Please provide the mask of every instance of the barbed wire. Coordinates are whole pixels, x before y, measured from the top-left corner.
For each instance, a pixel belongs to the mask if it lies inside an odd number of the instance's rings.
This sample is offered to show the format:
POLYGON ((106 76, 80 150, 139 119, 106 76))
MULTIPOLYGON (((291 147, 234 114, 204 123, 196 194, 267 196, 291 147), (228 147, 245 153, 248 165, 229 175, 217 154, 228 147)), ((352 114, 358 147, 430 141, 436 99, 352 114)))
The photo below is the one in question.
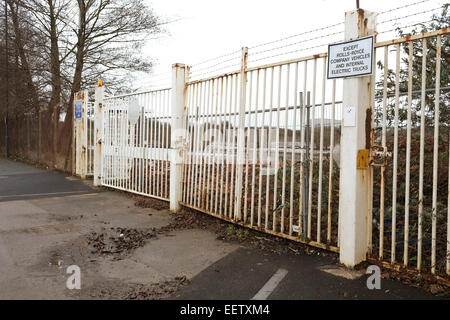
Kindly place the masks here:
POLYGON ((204 72, 199 74, 195 74, 195 72, 191 72, 190 78, 197 78, 201 76, 207 75, 211 75, 219 71, 222 71, 226 69, 232 69, 230 68, 239 66, 240 68, 240 63, 235 64, 229 65, 217 69, 206 72, 204 72))
POLYGON ((330 25, 323 27, 307 31, 306 31, 296 34, 286 37, 275 40, 268 42, 260 44, 259 44, 249 47, 249 49, 253 49, 271 44, 279 42, 286 40, 303 35, 320 31, 336 27, 344 24, 344 22, 340 22, 332 25, 330 25))
POLYGON ((238 50, 222 55, 212 58, 196 63, 192 64, 192 67, 202 65, 206 63, 211 62, 217 60, 221 58, 227 57, 233 55, 237 55, 235 54, 241 53, 241 50, 238 50))
POLYGON ((254 53, 252 51, 251 55, 253 56, 258 55, 263 53, 281 49, 292 46, 298 44, 308 42, 315 40, 332 36, 344 33, 344 31, 338 31, 340 32, 336 32, 325 35, 323 35, 308 39, 299 41, 294 43, 292 43, 277 47, 259 51, 254 53))
POLYGON ((382 31, 378 32, 378 35, 387 33, 392 32, 393 32, 399 29, 403 29, 416 26, 419 25, 424 25, 428 23, 430 23, 434 21, 432 18, 431 20, 420 22, 412 24, 410 24, 402 26, 398 26, 392 29, 382 31))
POLYGON ((236 58, 232 58, 225 60, 222 61, 213 65, 206 67, 205 67, 195 70, 195 66, 192 66, 191 69, 196 71, 193 72, 198 72, 210 69, 225 63, 228 62, 238 59, 240 59, 240 57, 234 57, 236 58))
POLYGON ((392 18, 392 19, 385 20, 378 23, 376 24, 379 25, 394 21, 402 20, 406 18, 407 18, 424 14, 435 11, 436 10, 442 9, 442 6, 439 7, 425 11, 419 12, 405 16, 392 18))
POLYGON ((249 57, 249 63, 253 63, 262 60, 264 60, 279 56, 286 55, 298 52, 305 51, 321 47, 326 46, 330 43, 329 42, 325 42, 327 43, 324 43, 306 48, 304 48, 287 52, 281 53, 266 57, 259 58, 251 61, 249 57))
POLYGON ((412 3, 408 4, 394 8, 389 9, 381 12, 378 14, 379 16, 384 14, 396 11, 413 6, 428 2, 432 1, 430 0, 422 0, 412 3))
MULTIPOLYGON (((190 78, 199 78, 203 76, 210 75, 228 69, 240 66, 240 62, 226 65, 223 65, 228 62, 240 59, 241 49, 198 62, 191 65, 190 78), (198 68, 200 66, 204 67, 198 68)), ((261 57, 253 60, 252 57, 266 53, 291 47, 296 45, 313 41, 318 39, 330 37, 344 33, 344 31, 337 31, 325 35, 321 35, 306 39, 250 53, 249 58, 249 64, 259 61, 287 55, 326 46, 329 42, 289 51, 277 53, 269 56, 261 57)), ((306 31, 263 43, 257 44, 249 47, 249 49, 255 49, 278 43, 301 36, 343 26, 345 22, 342 22, 306 31)), ((406 19, 412 17, 421 15, 439 10, 443 6, 423 11, 384 20, 377 24, 382 25, 387 23, 406 19)), ((146 85, 155 86, 169 83, 170 78, 169 76, 170 72, 153 75, 146 85)), ((398 11, 429 2, 432 0, 422 0, 407 4, 380 12, 379 16, 398 11)), ((377 34, 383 34, 395 31, 398 29, 407 28, 425 24, 432 22, 433 20, 426 21, 410 24, 379 32, 377 34)))

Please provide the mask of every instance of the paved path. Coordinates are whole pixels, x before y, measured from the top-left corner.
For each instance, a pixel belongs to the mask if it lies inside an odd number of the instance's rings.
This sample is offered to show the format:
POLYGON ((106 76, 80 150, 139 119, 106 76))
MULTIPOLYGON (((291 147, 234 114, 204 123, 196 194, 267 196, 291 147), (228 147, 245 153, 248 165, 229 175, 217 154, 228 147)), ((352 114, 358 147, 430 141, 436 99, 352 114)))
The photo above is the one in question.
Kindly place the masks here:
POLYGON ((112 228, 162 228, 171 222, 169 212, 136 207, 133 200, 121 193, 91 188, 87 183, 58 172, 41 170, 21 163, 0 158, 0 289, 0 299, 46 299, 109 298, 101 294, 104 290, 117 292, 116 298, 131 284, 149 285, 184 275, 191 279, 191 283, 174 294, 170 299, 237 299, 248 300, 254 298, 279 299, 428 299, 434 297, 422 290, 406 286, 394 281, 382 280, 380 290, 369 290, 366 285, 367 275, 361 272, 350 271, 337 265, 334 256, 296 255, 291 254, 277 255, 249 249, 236 244, 217 240, 213 232, 199 229, 187 230, 175 230, 152 239, 129 255, 119 260, 103 256, 91 256, 86 236, 93 232, 101 233, 112 228), (67 276, 65 267, 72 264, 80 265, 83 275, 83 286, 80 294, 74 294, 64 287, 67 276))
POLYGON ((0 158, 0 201, 5 201, 31 199, 46 197, 63 196, 93 192, 91 188, 83 182, 76 179, 72 179, 65 174, 55 171, 45 171, 22 163, 0 158))
POLYGON ((381 290, 369 290, 366 285, 367 277, 363 271, 351 271, 337 265, 332 257, 302 255, 298 256, 288 254, 284 255, 269 254, 257 251, 240 248, 220 260, 193 278, 190 286, 186 287, 177 294, 173 299, 209 299, 213 300, 230 299, 241 299, 246 300, 254 298, 267 283, 281 270, 288 272, 266 298, 280 300, 321 299, 433 299, 434 297, 420 289, 406 286, 397 281, 387 280, 381 280, 381 290))

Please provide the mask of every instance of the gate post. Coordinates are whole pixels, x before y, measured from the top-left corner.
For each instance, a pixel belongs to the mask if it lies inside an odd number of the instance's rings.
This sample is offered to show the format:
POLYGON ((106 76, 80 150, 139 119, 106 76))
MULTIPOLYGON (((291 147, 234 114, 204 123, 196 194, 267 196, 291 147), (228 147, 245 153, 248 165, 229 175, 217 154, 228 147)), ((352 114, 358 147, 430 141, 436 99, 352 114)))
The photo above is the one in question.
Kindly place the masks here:
POLYGON ((102 81, 99 81, 97 86, 95 90, 95 99, 94 112, 95 116, 94 121, 94 139, 95 143, 94 158, 94 169, 93 186, 101 186, 102 168, 102 152, 103 130, 103 113, 102 111, 103 105, 104 89, 102 81))
MULTIPOLYGON (((339 234, 340 244, 340 262, 349 267, 353 267, 366 259, 369 246, 368 239, 370 219, 370 210, 371 206, 369 194, 371 186, 371 171, 368 163, 362 166, 357 164, 358 154, 367 155, 371 148, 370 137, 372 129, 371 96, 374 84, 371 75, 362 77, 343 79, 343 111, 354 109, 354 120, 347 124, 343 121, 341 136, 340 165, 339 234)), ((375 34, 376 26, 376 13, 360 10, 345 12, 345 41, 351 40, 375 34)))
POLYGON ((74 169, 75 175, 79 175, 82 179, 86 179, 87 165, 87 121, 86 122, 87 116, 88 90, 82 90, 82 91, 75 93, 74 100, 73 111, 74 123, 73 127, 74 155, 73 162, 75 170, 74 169))
POLYGON ((186 66, 183 64, 177 63, 172 65, 172 90, 171 113, 172 117, 171 122, 171 144, 169 152, 170 158, 170 211, 175 212, 180 211, 180 202, 182 199, 182 168, 184 156, 183 153, 183 144, 185 135, 185 131, 183 126, 185 110, 186 80, 186 66))

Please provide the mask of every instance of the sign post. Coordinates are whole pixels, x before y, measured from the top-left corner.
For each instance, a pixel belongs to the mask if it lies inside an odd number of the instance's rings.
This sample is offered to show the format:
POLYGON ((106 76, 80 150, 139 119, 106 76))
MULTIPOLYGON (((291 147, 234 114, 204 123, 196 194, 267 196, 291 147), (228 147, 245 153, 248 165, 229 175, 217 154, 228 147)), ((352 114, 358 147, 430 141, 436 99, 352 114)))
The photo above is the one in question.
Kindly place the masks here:
POLYGON ((332 79, 339 78, 345 78, 343 82, 343 122, 341 135, 340 168, 339 234, 340 262, 349 267, 353 267, 365 260, 369 248, 370 220, 370 210, 371 206, 369 193, 371 186, 371 172, 368 159, 372 121, 371 106, 371 97, 374 84, 371 75, 373 71, 373 36, 376 26, 376 14, 361 9, 345 13, 345 42, 329 46, 328 77, 332 79))

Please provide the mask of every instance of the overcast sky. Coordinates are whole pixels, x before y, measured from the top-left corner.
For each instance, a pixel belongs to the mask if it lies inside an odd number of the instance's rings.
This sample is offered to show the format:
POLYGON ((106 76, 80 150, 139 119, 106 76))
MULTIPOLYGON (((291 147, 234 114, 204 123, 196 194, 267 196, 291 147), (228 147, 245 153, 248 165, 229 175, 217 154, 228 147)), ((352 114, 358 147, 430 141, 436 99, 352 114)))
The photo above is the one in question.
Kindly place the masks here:
MULTIPOLYGON (((198 62, 238 50, 243 46, 249 47, 262 43, 286 37, 306 31, 338 23, 344 21, 344 12, 356 9, 356 0, 318 0, 314 1, 290 0, 147 0, 149 5, 154 9, 155 13, 169 20, 180 19, 166 26, 168 33, 155 40, 150 40, 146 49, 146 54, 157 60, 154 70, 152 80, 142 80, 142 87, 169 83, 171 65, 176 62, 194 65, 198 62)), ((414 16, 387 23, 379 27, 378 31, 391 29, 396 26, 401 26, 428 20, 434 12, 421 13, 438 7, 449 0, 431 0, 390 13, 386 13, 379 17, 378 21, 388 20, 414 14, 414 16)), ((380 0, 374 1, 360 0, 361 8, 376 12, 381 12, 417 2, 420 0, 380 0)), ((342 33, 328 39, 329 43, 342 40, 342 33)), ((325 30, 325 34, 341 30, 335 29, 325 30)), ((252 57, 252 48, 248 55, 252 57)), ((304 56, 300 51, 297 56, 304 56)), ((278 60, 285 60, 282 55, 278 60)), ((288 41, 294 41, 295 37, 288 41)))

